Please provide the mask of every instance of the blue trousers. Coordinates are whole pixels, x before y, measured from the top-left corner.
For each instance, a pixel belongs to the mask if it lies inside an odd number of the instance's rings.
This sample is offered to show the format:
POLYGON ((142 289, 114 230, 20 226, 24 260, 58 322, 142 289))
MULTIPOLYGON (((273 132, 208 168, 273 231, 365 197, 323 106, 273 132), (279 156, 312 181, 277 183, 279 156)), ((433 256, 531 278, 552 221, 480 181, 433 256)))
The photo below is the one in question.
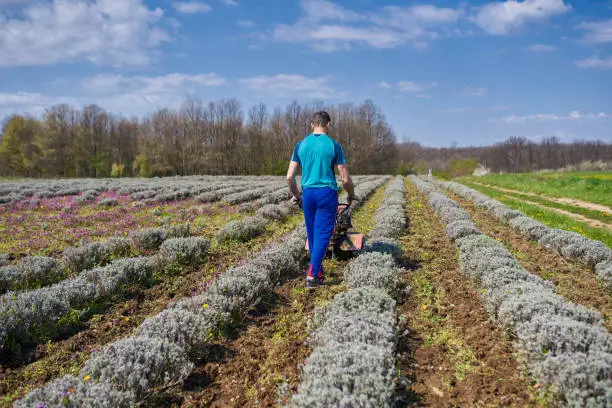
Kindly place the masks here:
POLYGON ((310 266, 308 271, 308 275, 314 277, 320 277, 321 265, 327 249, 334 227, 338 201, 338 196, 337 191, 331 188, 303 188, 302 197, 302 203, 309 245, 310 257, 310 266))

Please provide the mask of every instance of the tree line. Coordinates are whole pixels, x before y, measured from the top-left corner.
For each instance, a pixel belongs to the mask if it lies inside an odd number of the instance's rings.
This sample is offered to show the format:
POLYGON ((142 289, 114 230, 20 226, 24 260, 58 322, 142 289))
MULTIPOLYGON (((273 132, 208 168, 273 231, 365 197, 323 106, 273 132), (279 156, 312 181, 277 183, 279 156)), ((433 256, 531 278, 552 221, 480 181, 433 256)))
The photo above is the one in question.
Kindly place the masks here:
POLYGON ((47 177, 77 177, 164 176, 206 174, 240 175, 245 174, 284 174, 294 145, 310 131, 310 120, 313 113, 321 108, 326 110, 333 116, 333 129, 329 134, 341 143, 354 171, 358 173, 393 173, 396 162, 396 138, 379 107, 369 100, 359 105, 347 104, 328 106, 321 104, 304 105, 294 102, 285 107, 270 111, 265 104, 254 105, 245 114, 240 103, 235 98, 207 103, 189 98, 178 110, 160 109, 143 118, 127 118, 114 115, 95 105, 86 106, 80 109, 63 104, 50 107, 40 118, 16 115, 7 118, 3 123, 0 144, 0 174, 6 176, 47 177))
POLYGON ((323 103, 301 104, 295 101, 284 107, 271 110, 264 104, 255 105, 245 111, 236 99, 225 99, 205 104, 198 99, 187 99, 179 109, 159 109, 142 118, 129 118, 113 115, 96 104, 78 108, 63 104, 52 106, 40 117, 12 115, 4 121, 0 131, 0 176, 27 177, 140 177, 210 174, 215 175, 284 174, 293 148, 299 140, 309 133, 311 116, 316 110, 326 109, 332 117, 330 136, 339 141, 345 150, 352 172, 362 174, 425 173, 430 169, 463 174, 471 172, 480 163, 496 172, 519 172, 560 168, 588 161, 612 161, 612 144, 601 141, 579 141, 563 143, 555 136, 535 142, 523 137, 512 137, 493 146, 432 148, 413 142, 398 142, 381 109, 369 99, 359 105, 348 103, 330 106, 323 103))
POLYGON ((537 142, 521 136, 512 136, 503 141, 490 146, 464 147, 446 147, 440 148, 426 147, 414 142, 398 144, 398 159, 401 167, 407 172, 426 173, 430 168, 435 171, 447 172, 449 176, 469 174, 480 164, 493 172, 506 172, 511 173, 547 170, 555 170, 571 167, 583 170, 589 169, 596 170, 601 166, 607 166, 607 169, 612 169, 612 143, 599 140, 588 141, 580 140, 564 143, 556 136, 547 137, 537 142))

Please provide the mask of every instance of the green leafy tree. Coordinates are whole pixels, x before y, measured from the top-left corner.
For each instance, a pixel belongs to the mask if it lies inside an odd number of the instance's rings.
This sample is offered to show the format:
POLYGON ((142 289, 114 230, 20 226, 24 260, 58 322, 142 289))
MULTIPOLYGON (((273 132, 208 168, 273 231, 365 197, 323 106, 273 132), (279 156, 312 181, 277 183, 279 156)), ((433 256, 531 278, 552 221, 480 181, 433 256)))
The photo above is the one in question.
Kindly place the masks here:
POLYGON ((36 172, 35 163, 37 155, 37 148, 34 143, 37 133, 41 130, 36 120, 16 115, 7 120, 0 144, 0 158, 6 167, 10 169, 15 176, 35 176, 36 172))
POLYGON ((112 164, 111 177, 115 178, 119 178, 124 176, 125 174, 125 166, 124 164, 120 164, 116 162, 112 164))
POLYGON ((151 177, 152 174, 148 158, 145 154, 140 154, 136 156, 136 157, 133 163, 133 169, 134 173, 141 177, 147 178, 151 177))

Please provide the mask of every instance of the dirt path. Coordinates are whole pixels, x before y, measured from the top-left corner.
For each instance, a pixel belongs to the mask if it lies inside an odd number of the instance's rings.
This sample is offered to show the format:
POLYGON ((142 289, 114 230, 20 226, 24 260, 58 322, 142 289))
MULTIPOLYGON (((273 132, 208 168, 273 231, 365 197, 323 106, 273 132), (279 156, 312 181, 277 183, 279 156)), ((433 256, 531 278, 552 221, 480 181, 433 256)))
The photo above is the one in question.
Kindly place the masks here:
POLYGON ((399 369, 411 380, 410 394, 406 396, 406 405, 438 407, 512 406, 516 407, 545 405, 538 401, 530 381, 525 377, 513 356, 513 350, 503 331, 490 322, 478 293, 469 281, 459 271, 455 248, 446 234, 444 227, 425 199, 416 189, 412 183, 407 182, 409 201, 407 212, 410 222, 409 234, 403 239, 407 262, 418 267, 409 274, 408 284, 412 287, 411 299, 401 306, 401 311, 408 319, 407 326, 413 330, 401 343, 399 369))
POLYGON ((542 198, 551 201, 585 209, 599 211, 612 216, 612 208, 603 205, 570 198, 565 198, 553 197, 545 195, 542 195, 530 192, 516 190, 504 188, 498 186, 481 183, 475 181, 471 181, 473 184, 503 192, 504 192, 542 198))
POLYGON ((328 278, 336 283, 313 291, 306 291, 302 274, 281 286, 245 318, 237 328, 235 333, 216 345, 219 351, 217 358, 211 359, 197 368, 187 381, 183 389, 174 396, 166 396, 166 400, 159 400, 150 406, 170 406, 172 402, 181 407, 269 407, 278 406, 279 390, 284 389, 283 395, 287 396, 297 391, 301 376, 300 364, 312 353, 306 341, 310 332, 307 325, 308 319, 317 305, 329 301, 336 294, 346 289, 342 286, 340 273, 344 264, 337 264, 333 269, 328 262, 327 266, 328 278))
MULTIPOLYGON (((224 338, 214 345, 214 355, 198 365, 181 390, 169 390, 150 402, 150 407, 271 407, 278 406, 279 390, 285 398, 296 392, 301 378, 300 364, 312 353, 306 341, 309 335, 308 320, 316 307, 328 302, 338 293, 347 290, 342 284, 342 273, 347 261, 333 261, 326 259, 324 264, 329 284, 314 291, 306 291, 304 287, 304 274, 299 274, 276 289, 253 310, 224 338)), ((383 198, 385 184, 376 191, 352 217, 353 223, 358 231, 367 233, 373 224, 373 214, 383 198)))
POLYGON ((478 228, 484 233, 493 238, 498 239, 505 244, 507 248, 527 270, 554 283, 557 289, 557 293, 572 302, 580 304, 599 310, 604 317, 605 323, 608 329, 612 331, 612 298, 598 280, 594 272, 585 267, 567 261, 557 254, 538 245, 534 245, 529 239, 512 228, 501 223, 496 218, 484 211, 479 210, 473 203, 460 197, 459 195, 449 192, 449 196, 469 212, 478 228))
POLYGON ((171 301, 189 296, 203 284, 209 281, 214 274, 223 271, 258 251, 269 242, 280 237, 298 225, 301 220, 295 216, 287 222, 279 224, 271 231, 244 244, 231 244, 219 247, 209 254, 204 264, 197 268, 193 268, 178 276, 169 277, 153 287, 144 290, 136 289, 115 300, 104 312, 93 316, 79 326, 79 332, 70 337, 41 345, 28 357, 34 362, 0 367, 0 407, 8 407, 10 403, 24 395, 28 389, 40 386, 47 382, 64 374, 78 372, 93 350, 100 348, 116 339, 127 336, 147 318, 165 309, 171 301))

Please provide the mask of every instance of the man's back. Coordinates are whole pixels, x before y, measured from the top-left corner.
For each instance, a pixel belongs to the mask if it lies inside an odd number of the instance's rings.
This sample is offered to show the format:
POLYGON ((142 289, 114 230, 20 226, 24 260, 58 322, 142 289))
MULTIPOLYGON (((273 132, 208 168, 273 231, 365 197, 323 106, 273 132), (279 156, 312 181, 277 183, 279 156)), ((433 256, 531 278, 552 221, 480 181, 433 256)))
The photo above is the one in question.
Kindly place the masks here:
POLYGON ((292 161, 298 162, 302 168, 302 188, 321 188, 328 187, 337 190, 337 185, 334 170, 334 166, 346 163, 346 159, 342 148, 338 143, 325 134, 310 134, 296 145, 293 154, 292 161))

